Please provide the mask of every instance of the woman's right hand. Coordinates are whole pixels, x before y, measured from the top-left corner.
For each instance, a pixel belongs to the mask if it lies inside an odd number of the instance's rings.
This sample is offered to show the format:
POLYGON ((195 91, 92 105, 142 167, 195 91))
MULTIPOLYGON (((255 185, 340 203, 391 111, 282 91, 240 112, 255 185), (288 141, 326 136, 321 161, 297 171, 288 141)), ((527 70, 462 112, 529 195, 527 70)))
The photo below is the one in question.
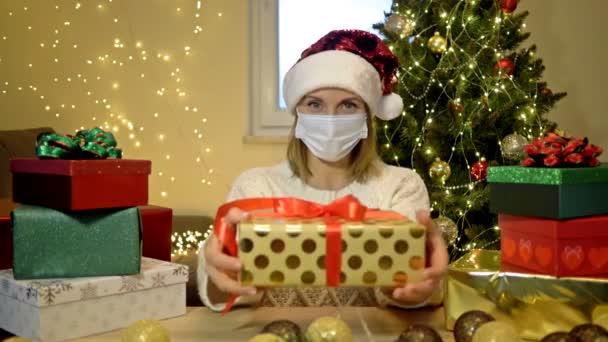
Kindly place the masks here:
MULTIPOLYGON (((255 295, 257 290, 253 287, 244 287, 240 285, 237 279, 237 275, 242 270, 242 265, 239 259, 223 253, 221 244, 217 239, 214 234, 211 234, 206 242, 204 251, 206 271, 209 277, 219 290, 226 293, 241 295, 255 295)), ((237 208, 231 208, 223 219, 228 225, 233 226, 249 216, 249 214, 237 208)))

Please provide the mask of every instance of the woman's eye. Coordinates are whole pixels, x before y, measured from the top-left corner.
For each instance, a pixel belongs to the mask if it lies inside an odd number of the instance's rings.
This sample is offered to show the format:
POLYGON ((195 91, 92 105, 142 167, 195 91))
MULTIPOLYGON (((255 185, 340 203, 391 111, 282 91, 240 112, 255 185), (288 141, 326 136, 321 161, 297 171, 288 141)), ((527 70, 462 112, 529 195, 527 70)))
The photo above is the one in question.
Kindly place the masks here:
POLYGON ((316 109, 320 108, 320 104, 318 102, 312 101, 307 104, 308 107, 316 109))
POLYGON ((358 107, 356 103, 352 102, 346 102, 343 104, 344 108, 351 110, 352 109, 357 109, 358 107))

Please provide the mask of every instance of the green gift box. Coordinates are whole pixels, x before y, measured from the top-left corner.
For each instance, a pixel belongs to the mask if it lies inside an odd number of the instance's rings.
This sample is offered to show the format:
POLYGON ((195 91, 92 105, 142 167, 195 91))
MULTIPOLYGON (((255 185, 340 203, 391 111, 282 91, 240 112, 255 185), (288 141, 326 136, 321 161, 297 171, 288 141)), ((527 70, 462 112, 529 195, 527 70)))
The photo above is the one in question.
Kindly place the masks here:
POLYGON ((488 168, 487 180, 490 188, 490 208, 492 212, 552 219, 565 219, 608 214, 608 202, 605 198, 608 194, 608 165, 601 165, 596 167, 561 168, 526 167, 520 166, 498 166, 488 168))
POLYGON ((83 212, 66 212, 44 207, 24 205, 18 207, 12 212, 13 230, 13 270, 15 279, 67 278, 99 276, 128 275, 139 273, 141 257, 141 223, 138 208, 87 211, 83 212))

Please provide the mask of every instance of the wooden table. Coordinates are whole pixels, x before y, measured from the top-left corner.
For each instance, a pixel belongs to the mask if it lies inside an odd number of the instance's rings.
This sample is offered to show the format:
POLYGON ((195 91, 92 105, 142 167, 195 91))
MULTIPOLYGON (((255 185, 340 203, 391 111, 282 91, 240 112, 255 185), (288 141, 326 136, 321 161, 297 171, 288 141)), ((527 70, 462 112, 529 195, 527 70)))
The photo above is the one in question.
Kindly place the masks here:
MULTIPOLYGON (((411 324, 416 323, 423 323, 435 327, 445 341, 454 341, 452 333, 445 330, 443 325, 444 321, 443 308, 428 308, 413 310, 399 310, 358 307, 335 308, 331 307, 319 308, 245 308, 235 309, 225 316, 210 311, 204 307, 188 308, 187 315, 177 318, 161 321, 162 325, 168 329, 172 338, 172 342, 229 341, 247 341, 261 330, 266 323, 279 319, 288 319, 297 323, 304 329, 315 319, 323 315, 339 316, 349 324, 355 337, 355 341, 368 342, 394 342, 401 331, 411 324)), ((120 341, 120 330, 109 333, 80 339, 79 342, 115 342, 120 341)))

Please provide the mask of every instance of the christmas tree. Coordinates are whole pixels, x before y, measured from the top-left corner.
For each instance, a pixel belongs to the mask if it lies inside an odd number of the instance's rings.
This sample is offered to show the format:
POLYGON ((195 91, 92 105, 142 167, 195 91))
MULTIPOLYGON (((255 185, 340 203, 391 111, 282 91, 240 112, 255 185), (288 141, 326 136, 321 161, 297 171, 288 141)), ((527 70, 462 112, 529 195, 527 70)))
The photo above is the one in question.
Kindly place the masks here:
POLYGON ((388 163, 412 168, 423 177, 429 191, 431 203, 431 214, 449 245, 453 259, 472 248, 498 249, 500 245, 496 215, 489 211, 488 188, 485 179, 488 166, 518 164, 525 155, 522 148, 534 138, 554 130, 557 125, 546 118, 546 114, 565 93, 553 93, 541 79, 544 68, 542 61, 536 54, 536 46, 519 48, 530 35, 526 32, 524 22, 528 12, 514 13, 518 0, 395 0, 384 22, 375 25, 400 61, 401 67, 395 81, 395 89, 404 99, 405 109, 401 116, 388 122, 378 121, 379 150, 382 157, 388 163))

